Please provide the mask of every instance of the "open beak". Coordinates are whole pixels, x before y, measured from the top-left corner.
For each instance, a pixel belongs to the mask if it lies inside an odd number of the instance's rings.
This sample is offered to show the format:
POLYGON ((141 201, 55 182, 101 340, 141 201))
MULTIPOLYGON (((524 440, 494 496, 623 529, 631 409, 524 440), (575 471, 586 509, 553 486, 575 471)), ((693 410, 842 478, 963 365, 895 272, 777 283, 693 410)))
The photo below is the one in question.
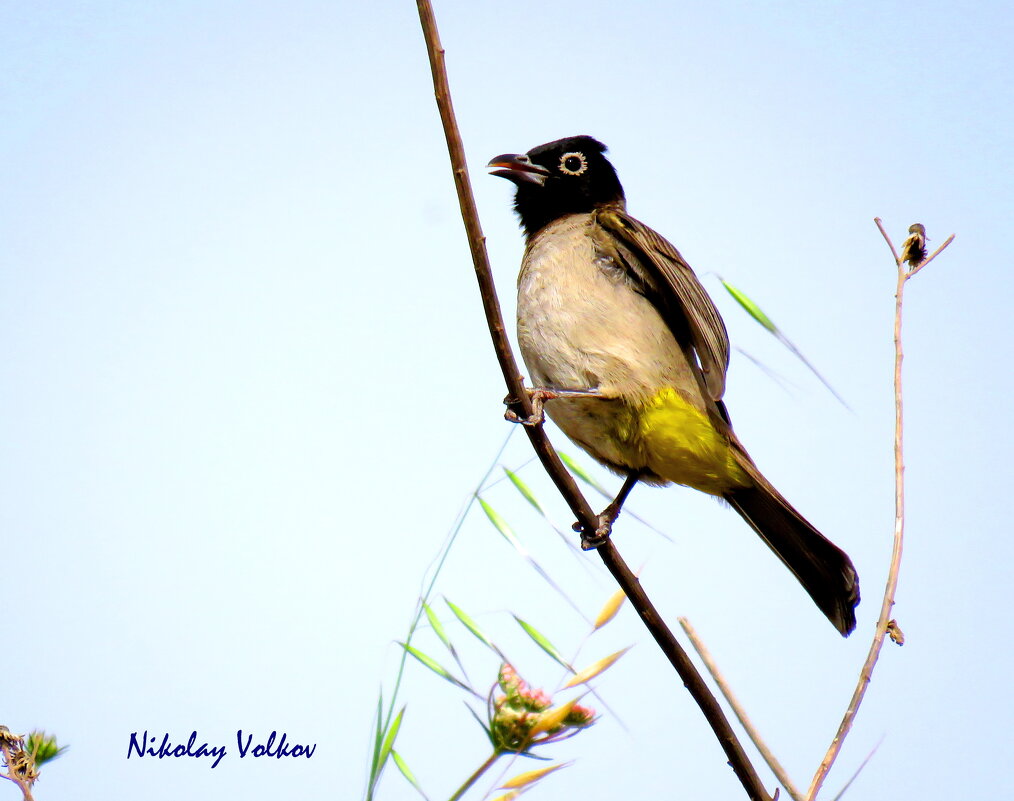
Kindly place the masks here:
POLYGON ((487 169, 492 169, 491 175, 503 177, 518 185, 528 183, 540 186, 544 185, 545 179, 549 175, 549 171, 542 167, 531 162, 528 156, 524 154, 505 154, 494 157, 487 165, 487 169))

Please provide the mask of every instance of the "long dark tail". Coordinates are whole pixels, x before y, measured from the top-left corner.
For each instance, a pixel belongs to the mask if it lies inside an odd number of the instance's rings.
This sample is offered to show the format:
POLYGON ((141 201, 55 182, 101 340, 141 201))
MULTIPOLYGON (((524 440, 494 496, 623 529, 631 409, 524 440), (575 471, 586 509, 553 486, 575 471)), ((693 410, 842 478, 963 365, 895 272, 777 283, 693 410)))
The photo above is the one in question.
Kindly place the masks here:
POLYGON ((770 484, 763 480, 753 486, 735 490, 725 496, 726 500, 760 536, 797 578, 817 605, 844 637, 849 635, 856 625, 854 609, 860 599, 857 573, 849 557, 825 537, 799 514, 770 484))

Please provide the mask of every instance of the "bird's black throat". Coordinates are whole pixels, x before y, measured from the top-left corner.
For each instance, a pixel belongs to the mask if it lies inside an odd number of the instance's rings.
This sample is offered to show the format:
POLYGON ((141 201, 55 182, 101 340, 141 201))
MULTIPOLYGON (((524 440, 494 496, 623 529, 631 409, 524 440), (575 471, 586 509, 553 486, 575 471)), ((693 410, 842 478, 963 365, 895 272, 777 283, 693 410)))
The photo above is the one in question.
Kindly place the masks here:
POLYGON ((589 213, 598 207, 624 204, 624 192, 615 170, 604 154, 607 146, 589 136, 575 136, 544 144, 530 150, 527 155, 531 162, 547 170, 548 174, 542 184, 515 180, 518 186, 513 205, 528 239, 556 219, 572 214, 589 213))

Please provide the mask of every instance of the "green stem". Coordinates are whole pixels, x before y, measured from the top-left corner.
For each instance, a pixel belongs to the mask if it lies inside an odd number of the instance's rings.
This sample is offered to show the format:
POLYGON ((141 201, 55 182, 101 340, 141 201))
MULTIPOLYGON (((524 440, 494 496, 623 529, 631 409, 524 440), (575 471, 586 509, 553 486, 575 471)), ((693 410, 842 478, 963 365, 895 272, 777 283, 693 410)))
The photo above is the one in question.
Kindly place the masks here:
MULTIPOLYGON (((424 613, 422 603, 428 601, 444 564, 469 512, 499 461, 516 427, 511 427, 510 431, 491 462, 486 472, 469 497, 466 505, 457 518, 447 539, 438 555, 433 573, 426 586, 417 607, 404 642, 410 643, 424 613)), ((408 652, 403 648, 401 655, 392 695, 383 724, 382 730, 385 734, 391 725, 408 656, 408 652)), ((365 801, 374 801, 376 786, 380 778, 380 773, 385 766, 377 761, 379 757, 379 744, 384 738, 380 736, 374 755, 374 760, 366 790, 365 801)))
POLYGON ((501 756, 502 752, 495 749, 490 756, 464 783, 448 801, 458 801, 496 761, 501 756))

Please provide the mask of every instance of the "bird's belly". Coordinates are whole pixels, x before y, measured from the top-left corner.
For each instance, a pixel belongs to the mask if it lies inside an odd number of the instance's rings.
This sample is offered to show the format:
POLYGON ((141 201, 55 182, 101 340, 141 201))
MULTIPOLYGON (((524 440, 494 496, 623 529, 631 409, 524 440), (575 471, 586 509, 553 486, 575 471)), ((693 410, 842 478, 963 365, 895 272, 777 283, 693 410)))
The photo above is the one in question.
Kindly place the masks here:
POLYGON ((651 396, 657 389, 678 379, 680 373, 692 378, 684 355, 673 335, 653 304, 631 287, 622 270, 598 254, 584 227, 575 223, 588 215, 575 215, 551 226, 547 236, 540 234, 526 253, 518 285, 518 342, 533 383, 567 389, 597 389, 607 396, 643 400, 651 396))
POLYGON ((584 399, 563 398, 549 401, 545 409, 565 434, 604 464, 621 473, 640 471, 658 483, 677 482, 717 496, 743 479, 726 436, 711 425, 697 381, 682 349, 654 305, 630 286, 620 269, 604 263, 578 219, 567 218, 567 225, 550 237, 537 237, 526 254, 519 280, 518 309, 518 342, 533 385, 552 389, 593 390, 601 397, 584 399))

